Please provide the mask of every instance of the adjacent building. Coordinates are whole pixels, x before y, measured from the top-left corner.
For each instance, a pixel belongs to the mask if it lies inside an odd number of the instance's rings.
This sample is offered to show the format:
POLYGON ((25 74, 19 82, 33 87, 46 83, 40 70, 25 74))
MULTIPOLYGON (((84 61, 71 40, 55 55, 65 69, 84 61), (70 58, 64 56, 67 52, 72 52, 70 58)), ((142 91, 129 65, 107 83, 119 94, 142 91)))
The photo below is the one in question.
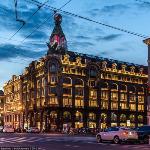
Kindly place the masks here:
POLYGON ((4 124, 3 118, 4 104, 5 98, 4 93, 1 89, 0 92, 0 126, 3 126, 4 124))
POLYGON ((22 85, 21 76, 17 76, 13 75, 11 80, 10 80, 6 83, 5 84, 3 88, 4 88, 5 101, 4 106, 4 113, 3 111, 4 119, 4 126, 11 126, 17 129, 18 128, 23 127, 23 118, 22 99, 22 85))
POLYGON ((11 124, 15 127, 21 126, 25 127, 36 126, 40 128, 40 130, 50 130, 61 129, 65 124, 77 128, 84 127, 97 128, 95 127, 104 128, 110 126, 132 126, 130 127, 140 126, 147 123, 147 82, 148 78, 147 74, 147 66, 138 65, 130 63, 93 56, 74 52, 67 49, 67 41, 61 27, 62 18, 60 14, 55 14, 54 18, 55 22, 55 27, 50 37, 50 41, 48 44, 48 51, 46 55, 38 60, 30 63, 28 67, 26 67, 22 75, 18 77, 14 76, 4 87, 4 91, 6 98, 5 111, 5 123, 11 124))

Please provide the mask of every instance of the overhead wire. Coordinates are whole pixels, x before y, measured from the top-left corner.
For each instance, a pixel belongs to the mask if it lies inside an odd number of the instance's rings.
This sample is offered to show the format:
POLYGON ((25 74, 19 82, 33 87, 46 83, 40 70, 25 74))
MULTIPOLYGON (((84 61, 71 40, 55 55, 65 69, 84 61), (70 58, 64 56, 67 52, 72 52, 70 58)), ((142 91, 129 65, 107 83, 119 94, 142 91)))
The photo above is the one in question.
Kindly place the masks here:
MULTIPOLYGON (((67 15, 68 15, 82 19, 84 19, 84 20, 92 22, 103 26, 108 27, 112 29, 114 29, 122 32, 136 36, 143 38, 149 38, 147 37, 149 36, 138 33, 134 32, 121 28, 117 27, 107 24, 94 20, 87 17, 82 17, 84 16, 79 15, 66 11, 60 9, 59 12, 61 12, 67 15)), ((53 11, 57 11, 56 10, 58 11, 58 9, 49 5, 48 6, 47 4, 43 7, 48 8, 53 11)), ((36 4, 40 5, 42 3, 36 0, 30 0, 31 4, 33 1, 33 4, 38 5, 36 4)), ((27 36, 23 41, 28 38, 27 36)), ((45 21, 41 24, 43 24, 47 21, 45 21)))
POLYGON ((24 22, 20 27, 9 39, 10 41, 22 28, 26 25, 24 24, 28 24, 27 23, 40 9, 50 0, 45 1, 43 4, 42 3, 39 7, 38 5, 38 9, 27 19, 28 20, 24 22))
MULTIPOLYGON (((62 7, 64 7, 70 2, 73 0, 70 0, 68 1, 57 10, 64 8, 62 7)), ((10 62, 20 64, 24 64, 24 63, 12 61, 10 60, 7 61, 10 62)), ((25 60, 21 58, 21 60, 27 61, 25 60)), ((45 42, 41 43, 44 44, 44 43, 45 42)), ((56 10, 55 13, 57 12, 56 10)), ((19 31, 18 30, 18 32, 19 32, 19 31)))
POLYGON ((142 0, 136 0, 134 1, 141 2, 146 4, 150 4, 150 2, 142 0))
MULTIPOLYGON (((40 25, 36 26, 32 32, 24 38, 21 42, 23 42, 28 38, 36 31, 44 24, 50 19, 51 19, 51 15, 50 17, 47 17, 40 25)), ((57 11, 59 11, 69 3, 73 0, 70 0, 68 1, 63 5, 61 7, 52 11, 54 11, 54 15, 57 11)), ((30 2, 28 0, 26 1, 30 2)))

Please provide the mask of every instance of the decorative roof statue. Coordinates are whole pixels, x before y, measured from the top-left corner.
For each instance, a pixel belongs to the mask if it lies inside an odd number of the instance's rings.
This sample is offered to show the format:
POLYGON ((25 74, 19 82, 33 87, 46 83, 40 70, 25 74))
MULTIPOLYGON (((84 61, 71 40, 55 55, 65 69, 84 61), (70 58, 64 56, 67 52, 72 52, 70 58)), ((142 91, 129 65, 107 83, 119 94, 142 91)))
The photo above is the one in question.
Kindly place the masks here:
POLYGON ((55 26, 50 37, 50 42, 48 43, 47 44, 49 48, 47 55, 48 54, 55 53, 59 53, 67 51, 67 41, 61 27, 62 17, 60 14, 56 13, 54 15, 55 26))

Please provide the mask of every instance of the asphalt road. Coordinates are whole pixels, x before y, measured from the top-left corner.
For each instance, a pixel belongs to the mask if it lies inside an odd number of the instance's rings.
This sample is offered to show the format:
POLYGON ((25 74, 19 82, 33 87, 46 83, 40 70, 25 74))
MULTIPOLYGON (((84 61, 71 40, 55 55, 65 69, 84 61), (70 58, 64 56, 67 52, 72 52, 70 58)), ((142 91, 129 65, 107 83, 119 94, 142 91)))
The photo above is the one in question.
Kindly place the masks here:
MULTIPOLYGON (((0 133, 0 150, 7 150, 2 148, 3 147, 29 147, 34 149, 32 150, 36 150, 37 147, 38 149, 39 150, 141 150, 150 150, 150 145, 142 144, 125 144, 119 145, 108 143, 96 143, 96 141, 95 137, 77 136, 67 136, 59 134, 35 134, 17 133, 0 133)), ((19 149, 19 148, 15 150, 30 150, 28 149, 19 149)))

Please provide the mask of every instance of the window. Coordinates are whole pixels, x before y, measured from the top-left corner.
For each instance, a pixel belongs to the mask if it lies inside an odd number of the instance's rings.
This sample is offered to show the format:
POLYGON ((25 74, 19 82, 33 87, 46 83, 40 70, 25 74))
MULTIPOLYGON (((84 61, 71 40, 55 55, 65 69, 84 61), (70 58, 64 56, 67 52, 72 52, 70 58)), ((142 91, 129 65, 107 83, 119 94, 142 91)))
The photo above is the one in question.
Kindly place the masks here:
POLYGON ((84 101, 81 99, 75 99, 75 106, 78 107, 83 107, 84 105, 84 101))
POLYGON ((120 100, 123 101, 127 101, 127 94, 125 93, 120 93, 120 100))
POLYGON ((97 72, 96 69, 90 69, 90 77, 96 77, 97 76, 97 72))
POLYGON ((64 84, 72 84, 72 82, 70 78, 64 78, 63 81, 64 84))
POLYGON ((108 91, 106 91, 102 90, 101 93, 101 99, 105 99, 108 100, 108 91))
POLYGON ((131 103, 131 101, 135 102, 136 101, 136 97, 135 94, 130 94, 130 96, 129 97, 131 103))
POLYGON ((131 112, 132 111, 136 111, 136 104, 129 104, 131 112))
POLYGON ((138 104, 138 111, 144 111, 144 105, 140 104, 142 105, 138 104))
POLYGON ((49 87, 49 93, 52 94, 57 94, 55 85, 54 87, 49 87))
POLYGON ((138 96, 138 102, 140 103, 144 103, 144 96, 138 96))
POLYGON ((84 89, 82 88, 76 88, 75 91, 76 96, 83 96, 84 94, 84 89))
POLYGON ((111 109, 113 110, 118 109, 118 102, 111 102, 111 109))
POLYGON ((97 100, 96 99, 94 100, 95 99, 90 99, 89 102, 89 106, 92 107, 97 107, 97 100))
POLYGON ((51 76, 50 79, 50 83, 56 83, 57 81, 57 76, 51 76))
POLYGON ((122 122, 126 122, 126 115, 125 114, 121 114, 120 117, 120 121, 122 122))
POLYGON ((111 100, 116 101, 118 101, 118 92, 111 92, 111 100))
POLYGON ((68 106, 72 106, 72 98, 70 98, 66 97, 66 99, 64 96, 63 101, 63 105, 64 107, 68 106))
POLYGON ((50 67, 50 72, 57 72, 57 66, 55 64, 51 64, 50 67))
POLYGON ((63 88, 63 94, 71 95, 72 93, 72 89, 70 88, 63 88))
POLYGON ((89 86, 91 87, 95 87, 95 81, 89 81, 89 86))
POLYGON ((101 101, 101 109, 108 109, 108 101, 101 101))
POLYGON ((127 103, 125 102, 121 102, 120 104, 120 108, 123 109, 127 109, 127 103))
POLYGON ((115 113, 111 113, 111 121, 113 122, 117 122, 117 115, 115 113))
POLYGON ((51 105, 58 105, 58 101, 57 97, 51 97, 49 103, 51 105))
POLYGON ((96 115, 93 113, 89 113, 89 119, 92 120, 96 120, 96 115))
POLYGON ((97 98, 97 91, 95 90, 90 90, 90 97, 95 98, 97 98))

